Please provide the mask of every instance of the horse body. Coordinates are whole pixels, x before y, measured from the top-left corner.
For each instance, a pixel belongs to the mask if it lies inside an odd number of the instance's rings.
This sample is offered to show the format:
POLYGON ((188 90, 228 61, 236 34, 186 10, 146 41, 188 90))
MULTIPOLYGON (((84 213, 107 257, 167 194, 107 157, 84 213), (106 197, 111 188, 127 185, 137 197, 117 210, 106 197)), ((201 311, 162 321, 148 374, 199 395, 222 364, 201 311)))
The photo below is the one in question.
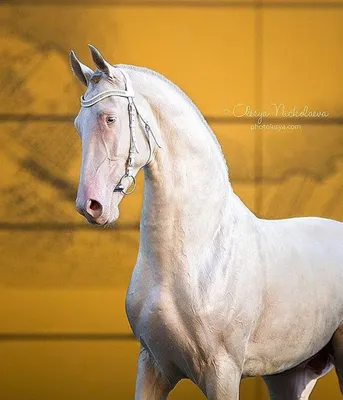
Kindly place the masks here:
MULTIPOLYGON (((196 254, 202 261, 193 261, 196 267, 191 273, 175 273, 174 278, 162 286, 150 271, 155 262, 147 257, 139 257, 128 291, 127 312, 130 323, 138 339, 144 342, 157 366, 164 365, 167 376, 170 370, 179 372, 201 385, 202 368, 220 355, 231 359, 235 350, 237 359, 243 360, 242 376, 258 376, 278 373, 296 366, 315 355, 330 341, 331 337, 343 320, 343 254, 338 255, 333 245, 334 241, 343 234, 342 224, 333 221, 317 218, 297 218, 292 220, 268 221, 253 219, 247 224, 232 230, 232 237, 238 239, 236 244, 230 237, 221 237, 220 248, 227 250, 225 254, 217 255, 218 246, 214 242, 210 263, 206 264, 203 253, 196 254), (312 246, 317 239, 321 246, 312 246), (249 237, 248 249, 244 244, 249 237)), ((168 263, 175 272, 177 262, 174 257, 168 263)), ((158 269, 165 270, 164 265, 158 265, 158 269)))
MULTIPOLYGON (((340 379, 343 368, 343 333, 340 329, 343 319, 343 249, 340 243, 343 236, 343 223, 319 218, 296 218, 272 221, 260 219, 248 210, 231 188, 224 158, 217 140, 197 109, 181 91, 163 77, 146 69, 119 65, 130 76, 140 111, 149 121, 162 146, 162 151, 154 147, 153 155, 144 166, 144 197, 141 217, 139 252, 126 297, 126 312, 134 334, 141 343, 135 399, 140 400, 163 400, 181 378, 190 378, 212 400, 237 399, 241 377, 263 375, 273 399, 290 400, 307 399, 317 378, 326 373, 334 363, 340 379)), ((89 82, 92 73, 72 59, 73 69, 82 81, 89 82)), ((119 73, 99 61, 99 53, 92 57, 106 77, 109 73, 119 80, 119 73)), ((84 189, 83 173, 80 178, 79 199, 90 197, 95 183, 84 189)), ((124 98, 115 103, 111 98, 102 101, 107 108, 122 109, 124 98)), ((92 209, 87 208, 87 218, 97 222, 102 215, 93 215, 92 209)), ((120 174, 109 167, 105 176, 120 178, 120 174)), ((90 124, 92 113, 83 109, 83 120, 90 124)), ((106 80, 103 87, 97 86, 97 94, 113 84, 106 80)), ((116 193, 109 198, 119 204, 120 196, 116 193)), ((100 166, 93 175, 98 179, 100 166)), ((103 126, 98 132, 108 131, 103 126)))

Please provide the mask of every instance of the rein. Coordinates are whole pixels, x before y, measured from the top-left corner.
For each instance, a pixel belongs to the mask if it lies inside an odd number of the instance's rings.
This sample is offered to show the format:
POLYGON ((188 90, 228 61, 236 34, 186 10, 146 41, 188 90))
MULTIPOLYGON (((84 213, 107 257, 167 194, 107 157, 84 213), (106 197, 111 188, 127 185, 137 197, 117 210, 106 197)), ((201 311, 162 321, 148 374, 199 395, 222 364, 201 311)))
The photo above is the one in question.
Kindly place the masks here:
POLYGON ((114 96, 126 97, 128 100, 128 110, 130 134, 130 143, 129 156, 127 162, 125 174, 121 178, 113 190, 115 192, 120 192, 125 195, 132 194, 136 187, 136 181, 134 176, 132 173, 134 168, 135 154, 140 152, 139 151, 136 140, 136 136, 135 113, 144 125, 144 131, 148 141, 149 149, 149 157, 146 163, 141 168, 147 165, 151 161, 152 151, 151 136, 152 136, 157 146, 161 148, 160 144, 158 142, 147 121, 140 114, 134 101, 134 93, 131 81, 128 75, 124 70, 120 69, 120 70, 124 77, 125 83, 125 90, 121 89, 106 90, 87 100, 81 95, 81 107, 90 107, 109 97, 114 96), (126 191, 123 182, 126 179, 132 180, 127 189, 133 185, 132 189, 126 191))

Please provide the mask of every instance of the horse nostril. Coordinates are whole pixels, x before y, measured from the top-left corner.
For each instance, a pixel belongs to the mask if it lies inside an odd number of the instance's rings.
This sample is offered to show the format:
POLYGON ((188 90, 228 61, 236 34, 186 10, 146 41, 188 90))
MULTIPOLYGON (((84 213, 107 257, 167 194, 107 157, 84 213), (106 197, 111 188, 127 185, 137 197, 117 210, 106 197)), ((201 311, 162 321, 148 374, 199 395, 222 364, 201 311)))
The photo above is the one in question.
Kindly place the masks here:
POLYGON ((101 204, 97 201, 93 199, 91 199, 87 201, 86 212, 94 218, 97 218, 101 216, 103 208, 101 204))

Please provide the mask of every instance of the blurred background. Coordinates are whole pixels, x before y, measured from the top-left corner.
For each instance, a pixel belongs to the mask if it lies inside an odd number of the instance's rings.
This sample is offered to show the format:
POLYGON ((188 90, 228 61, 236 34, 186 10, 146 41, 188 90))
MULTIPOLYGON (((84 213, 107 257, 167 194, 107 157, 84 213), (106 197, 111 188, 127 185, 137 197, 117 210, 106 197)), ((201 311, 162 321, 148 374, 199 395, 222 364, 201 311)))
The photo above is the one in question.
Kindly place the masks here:
MULTIPOLYGON (((72 122, 79 109, 79 97, 84 90, 69 69, 68 52, 73 48, 81 61, 91 66, 87 43, 95 45, 111 63, 126 63, 149 67, 163 74, 182 88, 199 107, 220 141, 227 161, 234 190, 259 217, 272 218, 313 215, 343 220, 343 1, 287 1, 171 0, 151 1, 81 0, 48 2, 35 0, 0 4, 0 156, 1 160, 0 235, 0 398, 6 400, 104 400, 133 398, 138 344, 131 335, 124 311, 124 297, 138 249, 142 180, 140 175, 138 192, 121 202, 121 218, 116 226, 107 230, 90 227, 74 209, 80 159, 80 144, 72 122), (234 115, 232 111, 238 104, 244 104, 252 110, 269 111, 272 103, 284 104, 286 110, 307 110, 329 113, 320 117, 287 118, 272 114, 256 128, 256 117, 234 115)), ((341 399, 335 375, 332 371, 316 387, 312 399, 341 399)), ((262 379, 246 379, 242 384, 241 399, 268 399, 262 379)), ((172 392, 171 399, 205 399, 191 383, 184 381, 172 392)))

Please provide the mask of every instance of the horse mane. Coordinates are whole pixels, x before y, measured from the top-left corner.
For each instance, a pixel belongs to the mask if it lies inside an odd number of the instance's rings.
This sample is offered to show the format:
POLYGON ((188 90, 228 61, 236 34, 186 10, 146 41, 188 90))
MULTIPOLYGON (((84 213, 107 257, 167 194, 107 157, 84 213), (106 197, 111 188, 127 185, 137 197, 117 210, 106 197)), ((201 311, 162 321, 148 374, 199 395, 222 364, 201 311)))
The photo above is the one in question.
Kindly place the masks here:
POLYGON ((225 157, 222 150, 221 146, 216 136, 205 119, 201 112, 191 99, 187 96, 188 95, 184 92, 174 83, 161 74, 155 71, 148 68, 133 65, 123 64, 116 64, 115 67, 120 67, 142 72, 148 73, 148 74, 156 77, 166 83, 186 100, 186 101, 193 109, 197 114, 200 119, 205 126, 207 130, 216 144, 219 150, 226 168, 227 173, 229 174, 229 172, 225 157))

